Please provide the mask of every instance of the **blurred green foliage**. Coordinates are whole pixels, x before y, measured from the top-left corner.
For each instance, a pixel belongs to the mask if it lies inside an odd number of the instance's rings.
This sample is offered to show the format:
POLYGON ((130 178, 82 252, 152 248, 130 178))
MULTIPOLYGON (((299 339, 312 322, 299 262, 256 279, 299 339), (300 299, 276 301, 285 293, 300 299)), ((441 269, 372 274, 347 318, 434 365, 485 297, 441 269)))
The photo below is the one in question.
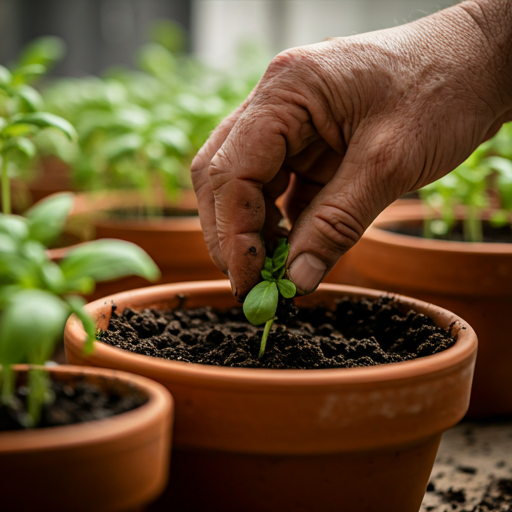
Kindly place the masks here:
POLYGON ((449 174, 420 190, 420 196, 429 211, 424 223, 424 236, 428 238, 448 238, 458 222, 458 213, 462 212, 463 237, 466 242, 481 242, 483 238, 483 221, 487 214, 490 224, 497 227, 508 225, 512 219, 512 123, 506 123, 495 137, 479 146, 466 161, 449 174))
POLYGON ((82 190, 135 188, 142 191, 147 198, 156 186, 164 190, 168 198, 174 199, 178 190, 191 187, 189 168, 193 157, 219 122, 241 104, 258 81, 268 61, 254 45, 240 46, 237 65, 231 71, 211 68, 194 57, 184 53, 186 37, 179 25, 166 21, 159 21, 150 29, 150 41, 140 48, 136 56, 137 70, 110 69, 101 77, 70 78, 58 80, 42 91, 47 108, 52 112, 67 119, 76 127, 80 143, 76 149, 54 134, 46 134, 38 140, 41 145, 55 152, 72 167, 75 187, 82 190))

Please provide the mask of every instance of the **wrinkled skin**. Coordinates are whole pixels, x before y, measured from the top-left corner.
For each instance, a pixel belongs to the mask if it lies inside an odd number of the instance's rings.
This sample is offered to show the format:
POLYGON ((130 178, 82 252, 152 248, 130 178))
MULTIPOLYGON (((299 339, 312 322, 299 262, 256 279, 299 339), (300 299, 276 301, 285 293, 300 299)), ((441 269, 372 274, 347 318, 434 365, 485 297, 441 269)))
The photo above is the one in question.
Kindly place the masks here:
POLYGON ((512 2, 468 1, 413 23, 391 29, 345 38, 332 38, 321 43, 285 51, 274 58, 258 85, 240 108, 220 124, 193 161, 192 177, 199 204, 199 212, 206 243, 216 265, 230 277, 234 294, 240 301, 259 280, 265 254, 263 240, 270 244, 286 232, 274 201, 285 192, 283 209, 292 227, 289 240, 291 249, 287 264, 289 275, 302 293, 312 292, 341 256, 357 242, 369 225, 384 208, 405 193, 431 183, 461 164, 479 144, 496 133, 504 121, 512 120, 512 2))

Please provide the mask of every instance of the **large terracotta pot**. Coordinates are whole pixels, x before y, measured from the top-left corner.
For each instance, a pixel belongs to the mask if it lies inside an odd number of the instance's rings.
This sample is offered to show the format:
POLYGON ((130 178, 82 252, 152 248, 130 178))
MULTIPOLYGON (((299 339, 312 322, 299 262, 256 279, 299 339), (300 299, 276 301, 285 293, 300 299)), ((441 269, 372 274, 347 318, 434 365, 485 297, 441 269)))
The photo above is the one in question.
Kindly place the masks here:
MULTIPOLYGON (((53 379, 71 383, 84 377, 105 389, 128 391, 134 387, 146 394, 149 400, 146 404, 131 411, 105 419, 68 426, 7 432, 0 432, 0 467, 1 511, 6 512, 110 512, 135 511, 153 501, 165 487, 168 477, 171 432, 174 404, 168 392, 159 384, 139 376, 103 369, 67 367, 56 367, 49 369, 53 379)), ((26 367, 19 367, 23 374, 26 367)))
MULTIPOLYGON (((92 223, 95 231, 95 238, 114 238, 132 242, 144 249, 155 261, 162 273, 159 283, 166 283, 180 281, 220 279, 226 277, 215 265, 211 259, 204 240, 198 216, 194 215, 148 219, 140 218, 115 219, 105 215, 108 210, 127 207, 137 207, 144 204, 139 192, 112 192, 100 194, 86 194, 77 196, 73 217, 82 216, 92 223)), ((152 284, 142 278, 133 277, 99 284, 91 298, 92 299, 138 287, 148 286, 152 284)), ((183 192, 176 208, 192 212, 197 209, 197 202, 193 192, 183 192)))
POLYGON ((466 320, 475 330, 479 339, 479 350, 469 412, 470 416, 479 417, 512 414, 512 335, 510 331, 510 317, 512 310, 512 243, 473 243, 423 239, 391 232, 386 230, 405 223, 421 223, 425 213, 421 205, 412 207, 376 221, 354 248, 353 254, 349 251, 347 264, 351 268, 349 284, 379 288, 413 296, 449 309, 466 320))
MULTIPOLYGON (((70 317, 65 330, 66 353, 70 363, 124 369, 149 377, 165 385, 177 400, 171 485, 165 497, 152 510, 178 510, 183 511, 216 510, 244 512, 341 511, 418 512, 443 431, 456 424, 464 415, 467 409, 477 345, 475 333, 469 325, 448 311, 410 298, 396 297, 402 308, 421 311, 458 337, 456 344, 442 353, 403 363, 361 368, 313 370, 276 370, 229 368, 170 361, 131 353, 97 342, 93 355, 83 355, 84 331, 76 318, 70 317)), ((211 305, 217 308, 229 308, 236 305, 228 282, 215 281, 164 285, 122 293, 94 302, 85 307, 96 318, 98 327, 107 328, 113 301, 121 312, 127 306, 137 309, 151 307, 174 308, 180 305, 187 308, 211 305)), ((321 285, 314 294, 297 299, 299 305, 318 303, 332 304, 342 296, 377 298, 382 292, 337 285, 321 285)))

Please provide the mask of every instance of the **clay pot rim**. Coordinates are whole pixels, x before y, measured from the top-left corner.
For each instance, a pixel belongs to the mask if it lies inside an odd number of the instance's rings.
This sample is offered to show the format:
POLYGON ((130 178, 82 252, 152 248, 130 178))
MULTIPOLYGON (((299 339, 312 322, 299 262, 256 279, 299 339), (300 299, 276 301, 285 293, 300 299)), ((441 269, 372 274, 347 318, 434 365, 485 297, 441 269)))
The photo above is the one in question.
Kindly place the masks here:
MULTIPOLYGON (((200 379, 225 385, 244 384, 270 388, 274 386, 291 387, 307 387, 336 385, 373 384, 377 382, 400 381, 445 371, 458 365, 471 358, 477 348, 477 338, 473 329, 464 320, 443 308, 415 299, 396 294, 391 294, 381 291, 343 285, 321 284, 315 293, 320 294, 325 292, 329 295, 378 297, 384 295, 390 296, 411 307, 422 311, 436 321, 438 319, 448 326, 456 321, 457 340, 454 346, 440 353, 408 361, 368 367, 303 370, 296 369, 280 370, 249 368, 229 368, 166 360, 133 353, 99 342, 95 342, 95 352, 87 357, 94 363, 96 354, 103 365, 112 360, 120 361, 123 366, 145 374, 164 374, 170 371, 185 379, 195 380, 200 379)), ((180 293, 186 293, 192 296, 207 293, 232 293, 229 281, 218 280, 165 284, 119 293, 90 303, 85 308, 94 316, 98 317, 102 308, 116 302, 123 303, 131 303, 138 302, 144 305, 161 302, 180 293)), ((66 325, 64 338, 67 350, 82 352, 85 334, 77 317, 71 316, 66 325)))
MULTIPOLYGON (((63 426, 0 432, 1 447, 0 454, 29 452, 39 450, 65 449, 107 442, 127 433, 141 431, 146 424, 155 422, 162 415, 162 411, 174 413, 174 399, 166 388, 159 383, 145 377, 118 370, 66 365, 61 366, 44 367, 51 373, 78 375, 90 375, 115 380, 119 380, 139 388, 148 396, 148 401, 135 409, 104 419, 63 426)), ((16 365, 16 371, 24 371, 28 370, 28 365, 16 365)))
POLYGON ((385 243, 390 245, 405 246, 424 251, 445 252, 467 254, 481 254, 481 253, 512 256, 512 243, 465 242, 434 239, 427 239, 393 232, 385 229, 387 226, 407 222, 422 221, 425 215, 425 207, 421 204, 410 204, 408 205, 402 205, 400 211, 389 211, 381 219, 377 218, 367 231, 365 232, 364 237, 380 243, 385 243))
MULTIPOLYGON (((75 194, 75 205, 70 217, 90 217, 92 225, 113 228, 118 230, 155 232, 160 231, 189 231, 200 232, 201 228, 198 215, 191 215, 175 217, 139 218, 115 219, 102 216, 101 213, 117 207, 141 204, 141 193, 136 190, 116 190, 110 191, 87 192, 75 194)), ((187 210, 197 209, 197 201, 192 190, 184 190, 175 207, 181 206, 187 210)))

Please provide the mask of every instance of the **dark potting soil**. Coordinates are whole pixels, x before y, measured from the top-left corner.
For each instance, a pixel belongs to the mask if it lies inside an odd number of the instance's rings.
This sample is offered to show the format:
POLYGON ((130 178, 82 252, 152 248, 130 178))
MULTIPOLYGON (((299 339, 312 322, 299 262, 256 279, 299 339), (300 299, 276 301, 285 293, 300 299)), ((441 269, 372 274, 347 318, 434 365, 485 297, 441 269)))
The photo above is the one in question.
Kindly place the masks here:
MULTIPOLYGON (((512 243, 512 230, 510 225, 499 227, 494 227, 488 222, 483 222, 483 242, 490 243, 512 243)), ((396 233, 411 236, 423 238, 423 226, 420 224, 402 224, 392 227, 386 227, 385 230, 396 233)), ((457 223, 449 233, 441 237, 436 236, 436 239, 461 242, 465 242, 463 234, 463 230, 462 223, 457 223)))
POLYGON ((158 208, 153 211, 145 207, 132 207, 130 208, 122 208, 110 210, 107 212, 108 218, 112 219, 121 220, 145 219, 166 218, 195 217, 199 215, 197 209, 189 209, 169 207, 158 208))
MULTIPOLYGON (((43 407, 39 428, 62 426, 103 419, 132 410, 147 403, 147 397, 139 391, 134 389, 129 393, 122 393, 112 390, 107 393, 98 386, 83 379, 77 379, 72 385, 58 381, 51 381, 51 389, 54 395, 54 400, 43 407)), ((28 388, 24 386, 18 386, 13 402, 9 406, 0 403, 0 431, 19 430, 24 428, 23 423, 26 407, 28 388)))
POLYGON ((119 315, 113 310, 108 329, 99 333, 99 339, 110 345, 140 354, 167 359, 195 363, 233 367, 284 369, 316 369, 370 366, 405 361, 437 353, 451 347, 455 342, 454 338, 424 315, 411 311, 402 313, 391 298, 384 296, 375 301, 366 299, 354 300, 347 298, 338 301, 334 310, 319 306, 297 310, 293 300, 283 300, 278 309, 276 321, 268 339, 265 355, 258 361, 258 355, 263 326, 253 327, 246 319, 240 306, 224 312, 209 308, 165 310, 147 309, 138 312, 128 308, 119 315))

